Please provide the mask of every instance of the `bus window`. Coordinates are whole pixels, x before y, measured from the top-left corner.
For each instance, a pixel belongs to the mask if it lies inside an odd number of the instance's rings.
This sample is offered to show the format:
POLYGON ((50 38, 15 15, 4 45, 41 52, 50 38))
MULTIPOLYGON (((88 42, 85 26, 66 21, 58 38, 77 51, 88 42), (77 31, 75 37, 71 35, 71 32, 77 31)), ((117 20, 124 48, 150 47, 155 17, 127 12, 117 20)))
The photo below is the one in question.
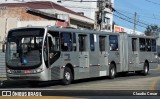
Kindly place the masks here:
POLYGON ((77 34, 73 33, 73 51, 76 51, 76 46, 77 48, 76 41, 76 35, 77 34))
POLYGON ((145 51, 145 39, 143 38, 139 38, 139 45, 140 51, 145 51))
POLYGON ((152 44, 151 42, 152 49, 151 47, 153 53, 154 52, 156 51, 156 40, 154 39, 152 39, 152 44))
POLYGON ((51 52, 56 51, 60 51, 59 38, 59 32, 53 31, 55 32, 51 31, 48 31, 48 37, 49 51, 51 52))
POLYGON ((137 39, 136 38, 132 38, 132 51, 137 51, 136 44, 137 46, 136 41, 137 39))
POLYGON ((64 51, 72 51, 72 46, 73 48, 72 43, 72 34, 70 33, 61 33, 61 50, 64 51))
POLYGON ((79 39, 79 51, 86 51, 87 50, 86 45, 86 35, 80 35, 82 34, 78 35, 79 39))
POLYGON ((95 50, 94 39, 94 34, 90 34, 90 50, 93 51, 95 50))
POLYGON ((146 39, 146 51, 151 51, 151 39, 146 39))
POLYGON ((99 36, 99 47, 100 51, 105 51, 106 46, 105 41, 105 36, 99 36))
POLYGON ((109 38, 110 51, 118 51, 118 39, 117 35, 110 35, 109 38))

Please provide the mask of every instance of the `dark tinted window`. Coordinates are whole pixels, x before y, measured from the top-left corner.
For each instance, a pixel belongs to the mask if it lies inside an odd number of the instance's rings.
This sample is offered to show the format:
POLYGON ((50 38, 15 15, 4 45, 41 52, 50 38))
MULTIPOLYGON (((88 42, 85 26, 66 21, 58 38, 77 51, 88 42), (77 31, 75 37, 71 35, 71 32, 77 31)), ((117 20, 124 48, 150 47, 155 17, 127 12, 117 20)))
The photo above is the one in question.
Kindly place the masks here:
POLYGON ((76 35, 77 34, 73 33, 73 51, 76 51, 76 46, 77 48, 76 41, 76 35))
POLYGON ((61 33, 61 50, 64 51, 72 51, 73 46, 72 45, 72 34, 70 33, 61 33))
POLYGON ((94 39, 94 35, 92 34, 90 34, 90 50, 93 51, 95 50, 94 39))
POLYGON ((132 38, 132 51, 137 51, 136 46, 136 41, 137 39, 136 38, 132 38))
POLYGON ((151 42, 152 49, 151 47, 153 53, 154 52, 156 51, 156 40, 154 39, 152 39, 152 44, 151 42))
POLYGON ((139 45, 140 51, 145 51, 145 39, 143 38, 139 38, 139 45))
POLYGON ((105 51, 105 45, 106 47, 105 40, 105 36, 99 36, 99 45, 100 51, 105 51))
POLYGON ((118 49, 118 36, 116 35, 110 35, 109 38, 110 51, 117 51, 118 49))
POLYGON ((151 39, 146 39, 146 51, 151 51, 151 39))
POLYGON ((80 35, 82 34, 78 35, 79 43, 79 51, 86 51, 87 49, 87 44, 86 46, 87 41, 86 43, 86 37, 88 36, 84 35, 80 35))

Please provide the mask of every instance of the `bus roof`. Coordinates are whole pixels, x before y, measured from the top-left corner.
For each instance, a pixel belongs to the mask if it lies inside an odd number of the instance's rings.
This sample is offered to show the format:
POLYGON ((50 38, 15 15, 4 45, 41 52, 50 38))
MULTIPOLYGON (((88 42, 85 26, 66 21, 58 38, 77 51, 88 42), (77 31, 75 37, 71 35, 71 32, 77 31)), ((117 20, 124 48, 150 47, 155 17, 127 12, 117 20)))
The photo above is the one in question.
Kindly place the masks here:
MULTIPOLYGON (((115 35, 120 35, 124 33, 117 33, 111 32, 101 31, 93 30, 85 29, 81 29, 67 28, 63 28, 51 26, 26 26, 28 27, 24 27, 14 28, 9 31, 20 29, 35 28, 43 28, 48 30, 49 31, 54 31, 67 32, 78 33, 93 34, 98 34, 107 35, 105 34, 112 35, 110 34, 115 35)), ((141 37, 144 38, 142 37, 147 38, 156 38, 153 36, 147 36, 141 35, 127 34, 126 32, 126 36, 127 35, 130 37, 139 37, 137 38, 141 37)))

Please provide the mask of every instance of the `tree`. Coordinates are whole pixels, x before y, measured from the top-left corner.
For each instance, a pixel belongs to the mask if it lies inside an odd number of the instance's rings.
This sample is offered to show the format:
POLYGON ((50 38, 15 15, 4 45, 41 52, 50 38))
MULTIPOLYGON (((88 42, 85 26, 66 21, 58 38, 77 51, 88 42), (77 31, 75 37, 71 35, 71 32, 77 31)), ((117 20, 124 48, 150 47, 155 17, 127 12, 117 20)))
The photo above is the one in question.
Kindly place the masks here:
POLYGON ((157 26, 159 25, 148 25, 145 31, 145 35, 150 36, 158 36, 160 32, 160 27, 157 26))

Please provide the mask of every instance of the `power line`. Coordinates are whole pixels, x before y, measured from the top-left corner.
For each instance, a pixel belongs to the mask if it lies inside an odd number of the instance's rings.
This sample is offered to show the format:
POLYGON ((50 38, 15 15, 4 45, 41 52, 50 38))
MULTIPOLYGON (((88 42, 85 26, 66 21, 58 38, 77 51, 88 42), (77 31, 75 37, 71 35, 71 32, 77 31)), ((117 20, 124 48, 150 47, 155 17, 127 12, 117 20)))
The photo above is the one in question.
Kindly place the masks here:
MULTIPOLYGON (((141 18, 140 20, 138 20, 137 22, 141 23, 140 23, 145 25, 153 24, 153 23, 148 23, 148 22, 146 22, 147 20, 144 21, 143 19, 145 18, 152 19, 152 20, 160 20, 160 19, 157 18, 159 16, 151 17, 152 16, 142 15, 142 14, 138 14, 138 16, 140 16, 141 18), (143 19, 142 18, 143 18, 143 19), (143 20, 143 21, 142 21, 143 20)), ((118 10, 116 9, 116 11, 118 11, 120 13, 124 15, 123 13, 125 12, 125 16, 127 16, 128 17, 128 15, 126 15, 126 13, 130 14, 130 15, 134 15, 134 14, 132 14, 131 12, 125 10, 118 10)), ((133 18, 128 18, 130 19, 133 20, 133 18)))
MULTIPOLYGON (((113 14, 115 16, 119 18, 132 24, 134 24, 134 22, 130 20, 125 19, 127 18, 121 17, 119 15, 113 14)), ((145 28, 147 27, 142 25, 138 24, 136 25, 141 27, 145 28)))
POLYGON ((148 0, 144 0, 153 4, 160 5, 160 3, 155 2, 148 0))
MULTIPOLYGON (((131 21, 135 20, 134 19, 130 17, 129 17, 122 13, 116 10, 114 11, 118 13, 117 14, 121 15, 122 16, 123 16, 131 21)), ((142 22, 138 20, 136 23, 138 23, 148 26, 149 24, 142 22)))

